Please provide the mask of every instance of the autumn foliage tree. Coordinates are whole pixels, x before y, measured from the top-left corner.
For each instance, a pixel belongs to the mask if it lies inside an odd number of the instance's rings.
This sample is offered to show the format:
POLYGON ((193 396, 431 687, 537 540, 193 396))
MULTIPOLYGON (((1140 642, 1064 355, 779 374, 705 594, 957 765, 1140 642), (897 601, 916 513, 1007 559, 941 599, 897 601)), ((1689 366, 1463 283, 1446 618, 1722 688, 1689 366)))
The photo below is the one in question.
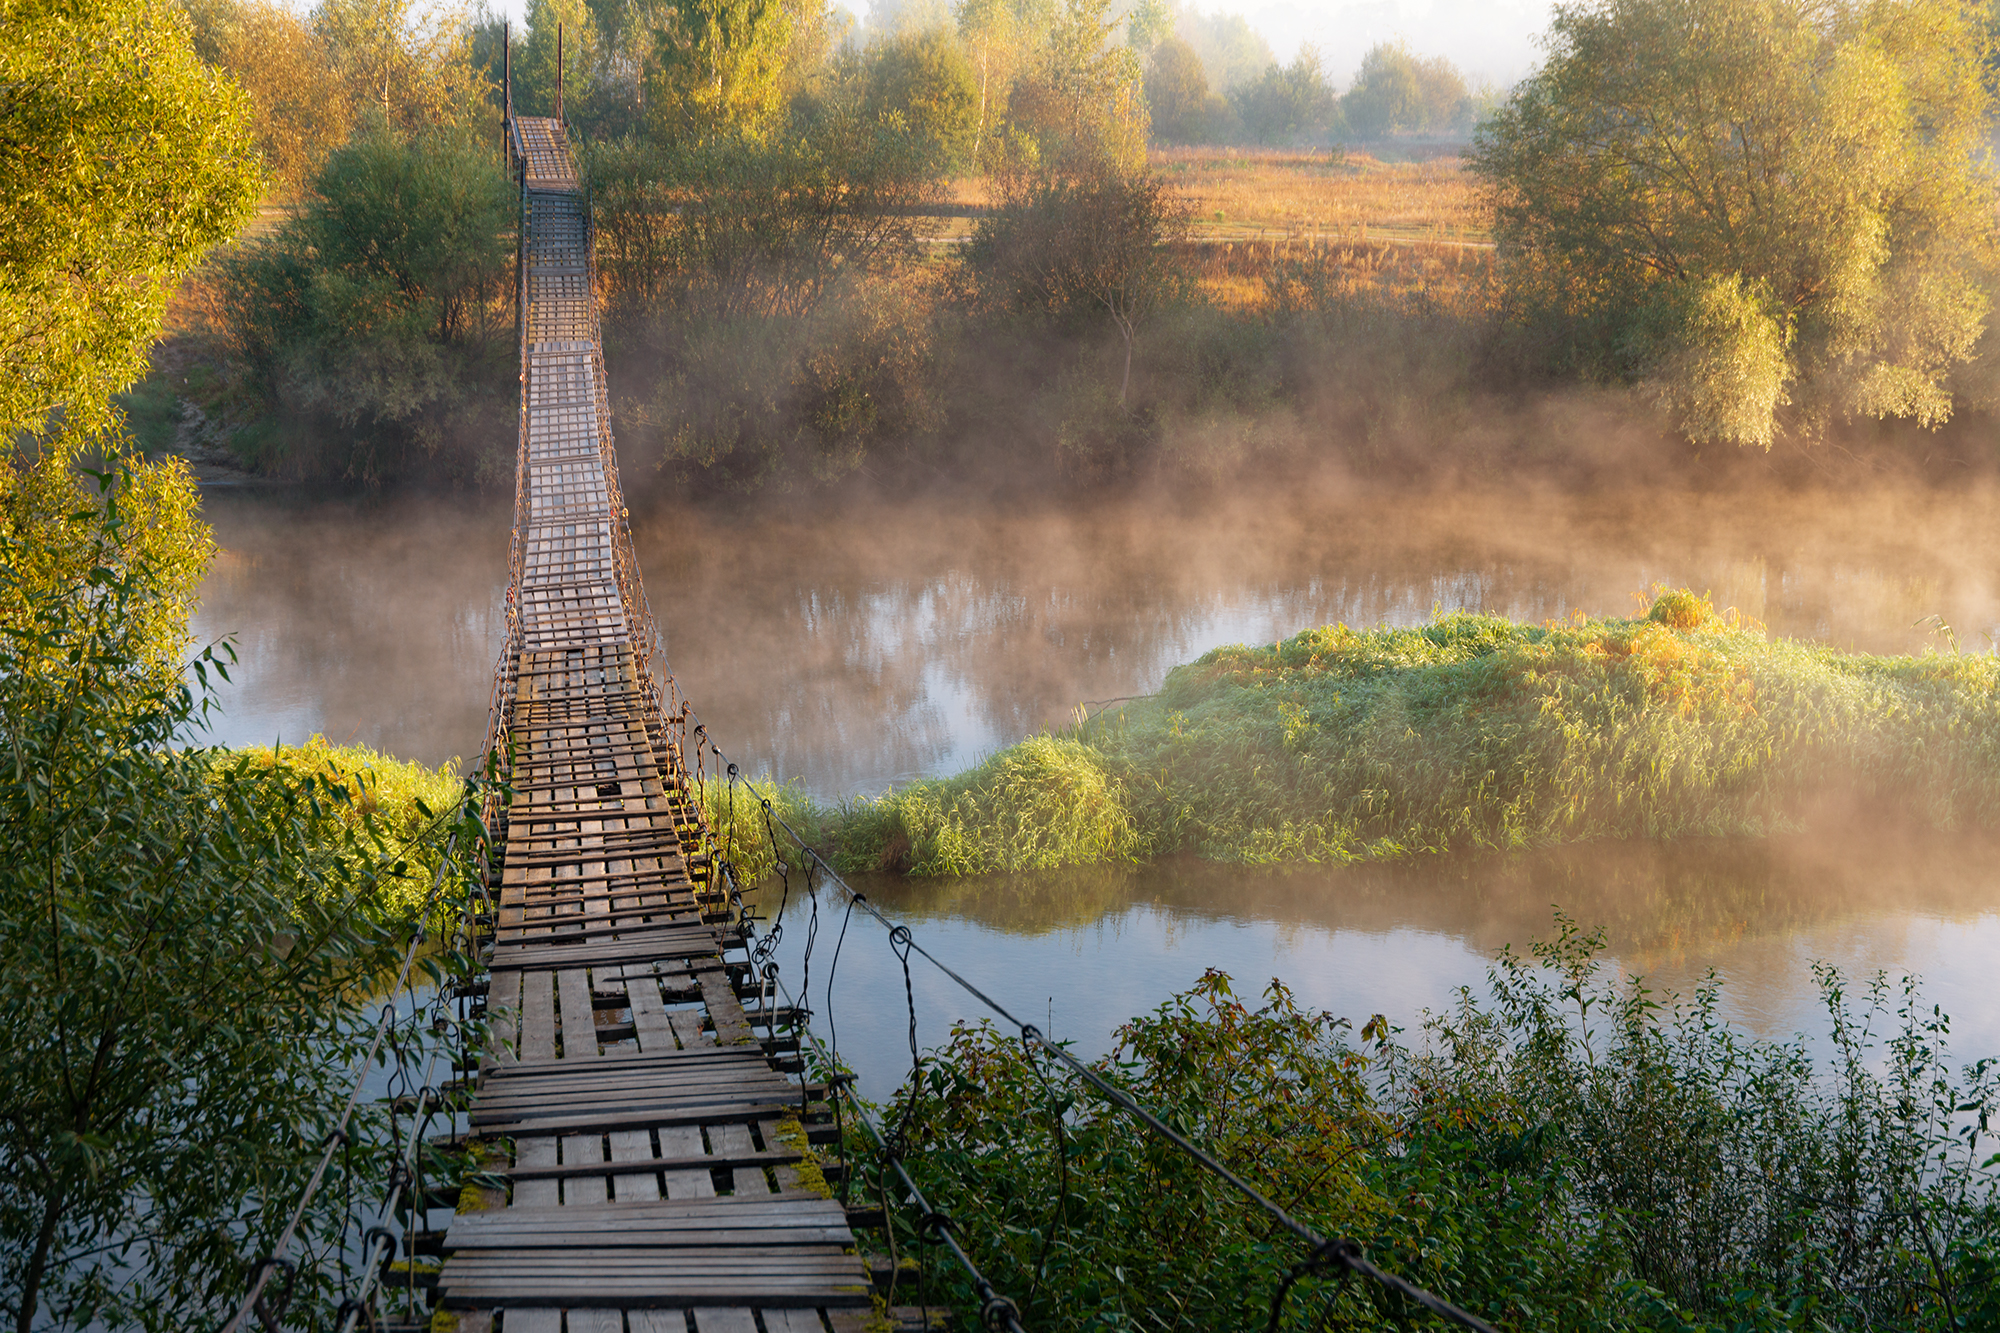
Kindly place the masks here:
POLYGON ((60 425, 81 435, 103 430, 114 420, 110 397, 140 377, 172 289, 213 243, 229 235, 248 213, 262 182, 250 136, 248 108, 242 92, 199 60, 184 15, 162 0, 15 0, 0 21, 0 442, 60 425))
POLYGON ((1547 61, 1479 135, 1473 164, 1495 190, 1500 263, 1518 315, 1557 365, 1598 378, 1635 383, 1670 411, 1690 439, 1768 446, 1788 423, 1809 432, 1840 416, 1905 417, 1933 426, 1952 414, 1951 368, 1970 357, 1986 323, 1994 193, 1982 156, 1993 99, 1983 78, 1988 39, 1980 12, 1952 0, 1591 0, 1558 8, 1547 61))

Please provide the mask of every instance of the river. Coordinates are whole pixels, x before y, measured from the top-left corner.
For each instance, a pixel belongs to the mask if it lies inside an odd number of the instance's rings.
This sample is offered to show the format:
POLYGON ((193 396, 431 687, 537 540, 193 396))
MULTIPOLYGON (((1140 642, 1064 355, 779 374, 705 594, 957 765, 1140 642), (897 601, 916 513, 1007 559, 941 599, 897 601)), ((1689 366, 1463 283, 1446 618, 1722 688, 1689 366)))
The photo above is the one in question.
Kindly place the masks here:
MULTIPOLYGON (((1864 652, 1989 651, 2000 632, 2000 532, 1993 493, 1909 488, 1572 496, 1527 490, 1409 497, 1329 485, 1278 494, 1120 498, 1014 510, 934 501, 750 514, 664 501, 635 516, 635 543, 681 684, 717 738, 753 772, 774 772, 827 799, 957 769, 1039 727, 1061 725, 1079 704, 1150 692, 1171 667, 1221 643, 1272 641, 1314 624, 1420 623, 1434 610, 1484 610, 1528 620, 1634 612, 1652 585, 1690 586, 1784 634, 1864 652)), ((1926 996, 1954 1015, 1953 1046, 1965 1057, 2000 1053, 2000 1009, 1989 976, 2000 949, 2000 863, 1985 842, 1855 829, 1848 842, 1640 845, 1393 867, 1272 873, 1191 863, 947 883, 869 883, 870 898, 1023 1017, 1099 1052, 1115 1024, 1220 966, 1253 991, 1278 976, 1308 1002, 1360 1020, 1377 1011, 1406 1026, 1481 980, 1495 951, 1548 933, 1554 905, 1606 933, 1611 966, 1683 993, 1713 966, 1726 976, 1725 1012, 1765 1036, 1818 1031, 1811 962, 1923 976, 1926 996)), ((204 501, 224 551, 203 590, 196 634, 232 637, 240 659, 213 739, 242 744, 321 733, 434 764, 478 749, 502 627, 508 508, 501 499, 409 499, 382 504, 218 487, 204 501)), ((870 1091, 884 1093, 907 1057, 902 974, 879 935, 856 923, 843 950, 831 1014, 870 1091)), ((913 975, 924 1042, 975 1008, 933 970, 913 975)), ((823 896, 813 998, 820 1013, 838 915, 823 896)), ((786 915, 786 973, 796 982, 807 917, 796 894, 786 915)))

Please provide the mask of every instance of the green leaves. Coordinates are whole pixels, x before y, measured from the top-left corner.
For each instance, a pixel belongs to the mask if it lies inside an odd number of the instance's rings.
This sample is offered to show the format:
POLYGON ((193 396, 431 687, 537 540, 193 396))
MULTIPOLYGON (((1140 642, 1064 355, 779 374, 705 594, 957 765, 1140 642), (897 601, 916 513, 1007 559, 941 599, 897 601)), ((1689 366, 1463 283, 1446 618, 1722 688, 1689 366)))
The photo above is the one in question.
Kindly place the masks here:
POLYGON ((247 105, 239 90, 196 58, 181 10, 164 0, 9 0, 0 23, 0 87, 6 90, 0 122, 0 438, 45 431, 56 421, 81 436, 101 431, 114 420, 109 396, 139 378, 172 288, 212 245, 230 235, 248 214, 262 182, 250 143, 247 105))
MULTIPOLYGON (((2000 1181, 1953 1126, 2000 1099, 1991 1061, 1954 1073, 1937 1035, 1943 1016, 1877 980, 1855 1010, 1827 973, 1835 1058, 1818 1066, 1797 1045, 1756 1040, 1723 1023, 1714 981, 1685 1001, 1666 1002, 1600 967, 1596 939, 1560 918, 1556 937, 1494 964, 1487 997, 1427 1018, 1422 1045, 1407 1048, 1377 1020, 1368 1056, 1347 1045, 1345 1023, 1301 1009, 1275 982, 1254 1009, 1219 972, 1126 1026, 1099 1071, 1326 1235, 1355 1238, 1373 1262, 1509 1329, 1704 1333, 1885 1328, 1935 1330, 1990 1327, 2000 1266, 2000 1181)), ((1069 1074, 984 1025, 957 1027, 895 1103, 911 1115, 904 1161, 993 1283, 1018 1301, 1031 1328, 1259 1328, 1300 1247, 1069 1074)), ((1281 1328, 1440 1327, 1380 1287, 1320 1274, 1295 1286, 1282 1310, 1281 1328)), ((978 1305, 952 1268, 936 1271, 961 1309, 978 1305)))
MULTIPOLYGON (((474 434, 483 409, 497 419, 512 375, 501 373, 511 353, 511 291, 507 278, 516 200, 492 152, 448 130, 403 134, 378 123, 327 158, 302 209, 272 234, 231 255, 223 267, 238 355, 254 370, 295 426, 284 462, 290 469, 376 483, 426 464, 447 436, 457 440, 474 434)), ((477 456, 457 464, 461 475, 479 468, 477 456)))
MULTIPOLYGON (((134 527, 195 533, 192 488, 167 486, 141 466, 106 471, 102 505, 82 511, 63 505, 9 546, 0 606, 10 633, 0 636, 0 748, 14 780, 0 784, 0 1009, 9 1015, 9 1058, 0 1064, 0 1303, 21 1327, 183 1327, 191 1312, 217 1309, 239 1294, 245 1255, 268 1245, 318 1153, 328 1114, 342 1103, 363 1001, 401 945, 399 906, 381 892, 399 864, 434 855, 460 810, 399 836, 375 822, 347 783, 177 745, 201 708, 170 663, 184 644, 186 551, 134 527)), ((307 1241, 317 1255, 339 1235, 332 1194, 308 1219, 307 1241)), ((54 473, 7 473, 70 500, 54 473)), ((209 651, 200 665, 220 671, 224 655, 209 651)), ((321 1281, 308 1262, 307 1299, 321 1281)))
POLYGON ((1839 414, 1904 415, 1933 426, 1951 414, 1950 368, 1968 359, 1986 320, 1985 276, 1992 260, 1991 177, 1981 163, 1991 95, 1980 79, 1986 43, 1978 10, 1945 0, 1819 5, 1790 0, 1596 0, 1559 7, 1547 62, 1479 134, 1475 165, 1497 191, 1496 238, 1517 315, 1546 334, 1559 361, 1596 376, 1641 381, 1693 438, 1769 446, 1796 383, 1794 425, 1812 431, 1839 414))

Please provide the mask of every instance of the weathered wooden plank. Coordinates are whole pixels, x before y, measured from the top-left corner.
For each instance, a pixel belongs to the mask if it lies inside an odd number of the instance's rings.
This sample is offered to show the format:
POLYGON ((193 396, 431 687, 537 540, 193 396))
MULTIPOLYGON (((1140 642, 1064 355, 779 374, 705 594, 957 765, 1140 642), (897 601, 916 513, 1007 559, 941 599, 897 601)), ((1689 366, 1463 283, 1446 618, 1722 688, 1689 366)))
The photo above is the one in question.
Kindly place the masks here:
POLYGON ((682 1009, 674 1011, 669 1015, 670 1024, 675 1035, 680 1041, 684 1049, 692 1051, 714 1048, 714 1041, 705 1030, 705 1015, 699 1011, 682 1009))
MULTIPOLYGON (((710 1169, 704 1165, 663 1172, 662 1178, 670 1200, 690 1198, 712 1198, 716 1193, 710 1169)), ((662 1157, 697 1159, 706 1155, 700 1128, 692 1125, 662 1126, 657 1132, 662 1157)))
POLYGON ((727 978, 718 973, 703 976, 700 981, 704 1001, 715 1030, 716 1043, 725 1046, 754 1042, 755 1038, 733 987, 727 978))
POLYGON ((628 977, 626 984, 636 1034, 643 1054, 673 1057, 680 1054, 658 983, 651 977, 628 977))
POLYGON ((805 1310, 772 1310, 765 1318, 765 1333, 826 1333, 818 1311, 805 1310))
POLYGON ((519 1059, 524 1060, 553 1059, 556 1055, 556 1022, 552 976, 546 971, 527 971, 523 977, 523 995, 519 1059))
POLYGON ((635 1309, 627 1311, 628 1333, 689 1333, 688 1312, 680 1310, 650 1310, 635 1309))
POLYGON ((561 1013, 561 1057, 563 1061, 594 1060, 599 1056, 593 1003, 587 972, 572 969, 555 973, 561 1013))
MULTIPOLYGON (((494 949, 490 965, 532 972, 576 968, 592 968, 624 963, 685 958, 692 959, 720 952, 715 935, 691 928, 683 933, 665 932, 628 943, 615 941, 574 945, 498 945, 494 949)), ((719 974, 723 965, 718 957, 711 970, 719 974)), ((721 982, 722 990, 727 991, 727 982, 721 982)))
POLYGON ((502 1317, 502 1333, 562 1333, 561 1312, 555 1309, 530 1308, 505 1310, 502 1317))
POLYGON ((613 1236, 658 1227, 811 1225, 845 1227, 846 1211, 837 1200, 809 1194, 796 1196, 731 1197, 610 1203, 589 1209, 524 1206, 454 1215, 451 1225, 452 1244, 476 1244, 477 1238, 518 1234, 547 1239, 547 1245, 561 1246, 566 1236, 601 1232, 613 1236))
POLYGON ((757 1333, 756 1317, 752 1310, 743 1308, 732 1309, 698 1308, 692 1312, 697 1333, 757 1333))
MULTIPOLYGON (((741 1124, 712 1126, 707 1132, 712 1154, 716 1158, 729 1160, 734 1193, 739 1196, 769 1195, 771 1188, 764 1173, 766 1166, 787 1165, 803 1160, 803 1154, 794 1150, 775 1150, 760 1153, 755 1149, 748 1126, 741 1124)), ((719 1160, 714 1165, 719 1168, 724 1163, 719 1160)))
MULTIPOLYGON (((607 1138, 612 1160, 616 1164, 645 1163, 656 1160, 651 1135, 648 1131, 627 1130, 610 1133, 607 1138)), ((650 1170, 618 1174, 612 1179, 612 1187, 619 1201, 657 1201, 664 1197, 658 1175, 650 1170)), ((574 1235, 574 1228, 565 1225, 574 1235)))
MULTIPOLYGON (((489 1082, 497 1087, 519 1079, 593 1079, 609 1075, 650 1072, 692 1071, 738 1065, 761 1070, 769 1065, 758 1045, 722 1047, 706 1043, 651 1052, 604 1053, 586 1067, 576 1067, 572 1061, 555 1058, 532 1061, 517 1061, 494 1073, 489 1082)), ((689 1014, 693 1021, 701 1018, 697 1011, 675 1011, 689 1014)))
MULTIPOLYGON (((586 1178, 595 1178, 601 1183, 606 1176, 637 1175, 740 1168, 756 1173, 761 1191, 769 1192, 762 1183, 761 1167, 804 1160, 801 1152, 785 1150, 765 1154, 752 1149, 740 1152, 719 1150, 713 1154, 698 1153, 683 1157, 637 1158, 627 1161, 609 1161, 584 1155, 588 1147, 602 1147, 596 1136, 573 1136, 562 1139, 564 1163, 557 1165, 499 1169, 495 1172, 516 1180, 557 1179, 587 1183, 586 1178)), ((565 1189, 565 1203, 605 1203, 607 1197, 590 1197, 590 1192, 565 1189)), ((742 1130, 747 1141, 748 1130, 742 1130)))
POLYGON ((777 1090, 763 1084, 752 1088, 719 1087, 670 1097, 629 1090, 602 1097, 573 1092, 560 1104, 536 1099, 477 1107, 470 1117, 475 1127, 488 1134, 508 1133, 607 1132, 612 1129, 756 1120, 792 1109, 775 1099, 777 1090), (578 1099, 586 1099, 587 1105, 577 1106, 578 1099))
POLYGON ((482 1067, 488 1069, 514 1061, 517 1057, 514 1047, 518 1038, 520 1012, 522 1001, 522 973, 517 970, 489 972, 488 1009, 492 1019, 491 1035, 482 1067))
MULTIPOLYGON (((556 1139, 552 1137, 523 1137, 515 1140, 514 1166, 518 1169, 531 1169, 556 1166, 559 1159, 556 1139)), ((560 1181, 553 1179, 524 1180, 513 1189, 512 1204, 517 1207, 554 1206, 560 1202, 560 1181)))

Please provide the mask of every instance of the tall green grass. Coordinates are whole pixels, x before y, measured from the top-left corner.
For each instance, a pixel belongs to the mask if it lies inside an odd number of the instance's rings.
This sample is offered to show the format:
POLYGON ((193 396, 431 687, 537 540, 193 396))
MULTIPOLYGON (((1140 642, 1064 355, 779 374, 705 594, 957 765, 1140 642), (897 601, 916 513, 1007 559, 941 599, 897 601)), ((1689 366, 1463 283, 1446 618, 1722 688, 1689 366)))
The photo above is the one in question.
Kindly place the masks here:
POLYGON ((1179 852, 1242 863, 1355 861, 1474 849, 1514 849, 1605 839, 1772 835, 1831 819, 1892 818, 1943 831, 2000 824, 2000 659, 1982 656, 1873 657, 1773 637, 1684 590, 1662 593, 1644 619, 1586 618, 1535 626, 1474 614, 1447 614, 1422 627, 1357 630, 1340 624, 1306 631, 1272 647, 1223 647, 1171 673, 1160 694, 1063 734, 1033 737, 954 778, 924 782, 843 807, 831 824, 842 868, 953 874, 1125 861, 1179 852))
POLYGON ((361 745, 336 745, 316 734, 302 744, 276 747, 254 746, 212 751, 216 773, 243 766, 253 770, 284 769, 304 791, 306 779, 346 835, 352 835, 354 852, 390 867, 377 899, 377 909, 392 919, 414 919, 428 895, 445 839, 439 832, 461 800, 464 784, 453 761, 435 770, 413 761, 401 761, 361 745))

